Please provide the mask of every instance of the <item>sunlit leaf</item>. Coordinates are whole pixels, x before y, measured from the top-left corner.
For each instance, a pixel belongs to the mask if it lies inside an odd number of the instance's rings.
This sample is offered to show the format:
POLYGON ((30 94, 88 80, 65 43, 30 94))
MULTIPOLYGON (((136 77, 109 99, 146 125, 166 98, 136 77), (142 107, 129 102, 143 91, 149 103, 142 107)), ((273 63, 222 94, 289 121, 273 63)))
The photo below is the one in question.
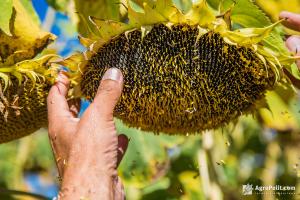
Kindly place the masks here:
POLYGON ((239 24, 245 27, 264 27, 270 25, 271 23, 270 21, 264 12, 256 5, 250 0, 207 0, 209 4, 210 5, 216 10, 220 10, 221 13, 223 13, 229 9, 232 9, 231 16, 231 20, 235 23, 239 24))
POLYGON ((271 18, 274 21, 278 20, 279 14, 282 11, 288 11, 298 13, 300 13, 300 1, 298 0, 268 0, 267 2, 264 0, 256 0, 256 2, 271 18))
POLYGON ((12 27, 11 31, 12 37, 0 32, 0 44, 1 42, 0 51, 0 67, 3 66, 12 65, 18 62, 26 59, 30 59, 34 57, 52 41, 56 38, 52 34, 42 31, 39 26, 31 15, 19 0, 13 0, 13 6, 15 11, 13 14, 11 21, 12 27))
MULTIPOLYGON (((184 188, 184 195, 180 198, 183 200, 193 200, 195 199, 204 200, 205 198, 201 189, 201 182, 199 176, 200 175, 196 172, 190 171, 186 171, 179 174, 179 179, 182 184, 184 188)), ((207 183, 202 183, 205 184, 207 183)))
POLYGON ((173 2, 178 9, 183 13, 187 13, 192 7, 192 1, 190 0, 173 0, 173 2))
POLYGON ((183 142, 183 137, 177 136, 154 135, 153 133, 144 133, 136 129, 128 128, 118 121, 117 125, 118 132, 126 134, 130 139, 129 146, 127 150, 126 154, 119 168, 120 174, 125 183, 133 185, 139 188, 144 187, 153 183, 160 178, 165 175, 168 169, 170 160, 168 153, 168 149, 177 145, 183 142))
POLYGON ((13 9, 13 4, 12 0, 2 0, 0 8, 0 29, 5 33, 9 35, 11 35, 10 32, 10 20, 12 15, 13 9))
POLYGON ((224 0, 225 4, 227 2, 228 7, 236 2, 236 3, 233 8, 232 13, 231 19, 232 19, 234 23, 237 23, 243 26, 248 27, 264 27, 270 25, 271 22, 264 12, 250 0, 224 0))
POLYGON ((130 0, 129 1, 129 6, 136 12, 141 13, 145 13, 145 12, 142 6, 135 2, 136 1, 130 0))
POLYGON ((38 14, 36 12, 35 8, 34 8, 31 0, 20 0, 20 1, 28 14, 28 16, 29 14, 31 18, 35 24, 40 25, 40 20, 38 14))
POLYGON ((286 130, 294 130, 298 128, 298 124, 294 115, 291 111, 289 107, 281 98, 277 93, 273 92, 268 92, 266 96, 267 101, 269 108, 270 109, 261 109, 259 112, 266 126, 267 126, 274 129, 283 131, 286 130))
MULTIPOLYGON (((88 17, 91 16, 101 19, 119 20, 120 16, 119 11, 122 6, 122 5, 119 0, 100 0, 96 1, 92 0, 74 0, 76 8, 76 12, 82 16, 87 23, 88 21, 88 17)), ((83 27, 86 27, 85 23, 81 17, 79 19, 78 29, 79 33, 86 37, 87 36, 91 36, 91 33, 83 27)))

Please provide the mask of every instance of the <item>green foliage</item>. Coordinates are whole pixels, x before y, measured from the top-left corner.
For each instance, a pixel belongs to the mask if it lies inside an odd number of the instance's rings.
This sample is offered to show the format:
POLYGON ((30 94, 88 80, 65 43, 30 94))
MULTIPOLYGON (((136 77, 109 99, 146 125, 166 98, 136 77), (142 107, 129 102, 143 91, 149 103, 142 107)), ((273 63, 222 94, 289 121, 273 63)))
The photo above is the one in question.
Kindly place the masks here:
POLYGON ((68 3, 71 1, 69 0, 47 0, 47 3, 55 9, 59 11, 66 11, 68 3))
POLYGON ((10 35, 10 21, 13 10, 13 5, 12 0, 3 0, 3 2, 1 2, 0 11, 0 29, 4 31, 6 34, 10 35))
POLYGON ((135 129, 130 129, 125 126, 118 120, 117 126, 120 133, 125 133, 130 139, 129 147, 120 167, 120 175, 125 183, 141 188, 149 185, 159 178, 164 175, 169 165, 170 159, 168 155, 168 149, 175 147, 180 144, 184 142, 185 138, 181 136, 174 136, 162 135, 158 136, 151 133, 144 133, 135 129))
POLYGON ((192 7, 192 1, 190 0, 173 0, 173 2, 180 11, 185 14, 185 13, 191 9, 192 7))
POLYGON ((129 0, 129 6, 134 10, 139 13, 144 13, 144 9, 137 3, 135 1, 129 0))
POLYGON ((1 145, 0 148, 0 154, 1 158, 0 163, 0 172, 1 170, 0 177, 0 185, 5 186, 12 186, 10 180, 14 180, 15 175, 17 174, 16 171, 19 166, 16 166, 15 164, 15 160, 17 156, 17 148, 18 144, 15 142, 5 145, 1 145))
POLYGON ((207 0, 210 6, 216 10, 220 10, 221 12, 222 13, 227 11, 231 8, 231 18, 234 23, 237 23, 245 27, 264 27, 270 25, 271 23, 269 19, 263 11, 250 0, 207 0))
POLYGON ((233 22, 240 24, 243 26, 248 27, 265 27, 271 24, 271 22, 269 19, 261 9, 254 4, 249 0, 239 0, 235 1, 231 0, 225 0, 224 3, 224 9, 228 8, 232 5, 234 5, 234 7, 232 11, 232 18, 233 22), (235 6, 234 2, 236 2, 235 6))
POLYGON ((93 36, 92 32, 98 32, 94 29, 86 26, 91 26, 91 25, 88 19, 89 16, 93 16, 100 19, 107 19, 118 20, 120 17, 119 12, 120 8, 122 5, 119 0, 100 0, 96 1, 92 0, 74 0, 76 10, 80 16, 79 19, 78 28, 78 32, 84 36, 88 36, 91 37, 93 36))
POLYGON ((0 45, 1 43, 0 52, 0 67, 5 66, 10 67, 15 64, 21 61, 35 57, 39 53, 52 41, 56 38, 53 35, 42 30, 39 26, 36 14, 33 10, 32 5, 28 1, 22 0, 13 0, 13 6, 14 12, 11 14, 9 23, 12 36, 10 36, 0 31, 0 45))
POLYGON ((274 21, 278 20, 279 13, 282 11, 286 11, 298 13, 300 12, 300 1, 298 0, 288 0, 290 1, 282 0, 268 0, 267 4, 265 0, 256 0, 255 2, 267 13, 270 18, 274 21))
POLYGON ((24 7, 26 11, 30 16, 31 20, 33 20, 34 23, 40 25, 40 21, 38 15, 35 10, 31 2, 31 0, 20 0, 20 1, 24 7))

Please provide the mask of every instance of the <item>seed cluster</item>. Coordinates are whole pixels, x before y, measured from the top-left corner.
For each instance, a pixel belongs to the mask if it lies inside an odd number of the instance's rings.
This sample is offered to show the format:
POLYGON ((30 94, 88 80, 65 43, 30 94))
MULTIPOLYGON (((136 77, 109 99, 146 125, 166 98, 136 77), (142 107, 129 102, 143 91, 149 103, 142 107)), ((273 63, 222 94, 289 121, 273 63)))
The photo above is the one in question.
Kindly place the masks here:
POLYGON ((0 143, 6 142, 28 135, 42 127, 47 126, 47 113, 46 98, 50 87, 47 83, 46 85, 43 80, 39 80, 38 79, 34 87, 31 80, 27 79, 20 86, 17 79, 12 79, 12 84, 3 92, 4 83, 1 79, 0 84, 0 143))
POLYGON ((125 83, 123 93, 115 111, 115 116, 121 119, 130 126, 137 127, 147 131, 162 132, 172 134, 179 134, 194 133, 223 126, 244 113, 251 111, 254 107, 255 102, 263 97, 266 90, 272 87, 274 83, 274 72, 269 68, 264 66, 263 62, 258 58, 254 51, 248 48, 227 44, 220 35, 211 31, 197 38, 198 30, 196 26, 182 25, 174 25, 171 29, 159 23, 142 40, 141 31, 135 30, 126 35, 121 34, 99 49, 92 57, 84 69, 81 85, 81 89, 84 95, 90 100, 94 97, 104 72, 109 68, 114 67, 121 69, 125 78, 125 83))

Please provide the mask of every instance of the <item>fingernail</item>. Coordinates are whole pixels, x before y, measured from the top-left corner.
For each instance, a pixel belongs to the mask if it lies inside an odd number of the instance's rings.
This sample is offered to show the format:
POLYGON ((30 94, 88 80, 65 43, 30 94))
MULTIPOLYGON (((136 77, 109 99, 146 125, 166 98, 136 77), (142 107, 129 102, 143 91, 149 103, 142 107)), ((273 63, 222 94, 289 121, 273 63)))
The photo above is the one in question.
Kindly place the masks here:
POLYGON ((102 79, 103 80, 113 80, 118 82, 122 82, 123 76, 122 77, 122 73, 119 69, 115 68, 111 68, 107 70, 104 75, 102 79))

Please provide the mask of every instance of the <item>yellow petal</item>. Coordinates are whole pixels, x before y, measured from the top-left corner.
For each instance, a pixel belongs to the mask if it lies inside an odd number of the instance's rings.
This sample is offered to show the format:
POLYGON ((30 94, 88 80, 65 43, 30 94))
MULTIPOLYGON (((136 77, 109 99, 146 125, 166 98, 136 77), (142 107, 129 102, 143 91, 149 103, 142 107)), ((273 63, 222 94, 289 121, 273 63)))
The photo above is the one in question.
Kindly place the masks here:
POLYGON ((167 18, 166 18, 161 14, 157 11, 156 4, 150 4, 146 2, 145 1, 142 5, 143 12, 139 12, 135 9, 132 8, 132 5, 128 7, 128 12, 129 24, 133 26, 134 27, 138 27, 144 25, 152 25, 156 23, 163 22, 167 21, 167 18))

